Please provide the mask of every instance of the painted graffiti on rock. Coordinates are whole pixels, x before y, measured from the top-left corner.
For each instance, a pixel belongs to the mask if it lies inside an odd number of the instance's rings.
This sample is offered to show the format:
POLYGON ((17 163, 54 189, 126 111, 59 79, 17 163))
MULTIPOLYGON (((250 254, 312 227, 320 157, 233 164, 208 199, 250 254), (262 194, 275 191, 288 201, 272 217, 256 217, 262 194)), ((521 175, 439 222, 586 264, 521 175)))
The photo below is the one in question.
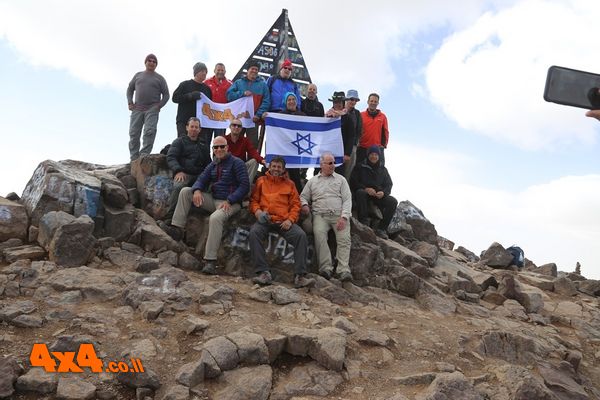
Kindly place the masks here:
MULTIPOLYGON (((290 244, 281 236, 274 232, 270 232, 267 237, 266 242, 267 245, 265 249, 266 253, 279 257, 284 264, 292 264, 294 261, 294 247, 290 244)), ((249 241, 249 230, 240 227, 236 227, 231 240, 231 246, 239 248, 248 251, 250 250, 249 241)), ((311 265, 314 252, 314 248, 310 237, 307 253, 307 265, 311 265)))

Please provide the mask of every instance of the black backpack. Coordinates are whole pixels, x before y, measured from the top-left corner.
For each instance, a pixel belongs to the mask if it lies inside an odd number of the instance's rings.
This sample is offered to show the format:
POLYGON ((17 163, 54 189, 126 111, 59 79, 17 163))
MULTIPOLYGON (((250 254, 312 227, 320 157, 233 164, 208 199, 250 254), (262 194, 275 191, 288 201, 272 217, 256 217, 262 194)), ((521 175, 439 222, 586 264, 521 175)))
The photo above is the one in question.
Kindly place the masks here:
POLYGON ((512 264, 517 266, 518 268, 522 268, 524 265, 524 251, 519 247, 515 245, 512 246, 506 249, 513 257, 512 264))

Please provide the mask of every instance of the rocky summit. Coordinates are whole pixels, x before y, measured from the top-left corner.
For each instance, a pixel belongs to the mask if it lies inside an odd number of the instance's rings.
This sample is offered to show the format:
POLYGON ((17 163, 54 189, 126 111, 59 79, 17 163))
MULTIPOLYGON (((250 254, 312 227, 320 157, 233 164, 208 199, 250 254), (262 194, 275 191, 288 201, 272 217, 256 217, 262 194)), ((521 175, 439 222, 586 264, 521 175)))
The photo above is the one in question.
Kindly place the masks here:
POLYGON ((351 269, 354 279, 351 283, 325 279, 315 273, 313 245, 309 246, 308 260, 315 287, 293 289, 293 250, 279 235, 268 236, 267 250, 275 284, 264 288, 253 284, 247 233, 255 218, 244 209, 227 223, 219 253, 217 275, 201 275, 203 243, 206 239, 206 214, 194 210, 189 217, 184 240, 177 243, 158 226, 156 220, 164 216, 172 183, 163 155, 152 155, 130 165, 108 167, 75 161, 43 161, 35 171, 21 198, 13 195, 0 199, 0 399, 244 399, 509 400, 559 400, 600 399, 600 281, 586 279, 580 272, 562 272, 556 264, 537 266, 527 258, 523 269, 512 265, 513 257, 500 243, 493 243, 479 255, 438 235, 435 227, 416 206, 407 201, 400 203, 388 232, 390 240, 378 238, 371 228, 352 219, 351 269), (34 344, 48 350, 31 357, 34 344))

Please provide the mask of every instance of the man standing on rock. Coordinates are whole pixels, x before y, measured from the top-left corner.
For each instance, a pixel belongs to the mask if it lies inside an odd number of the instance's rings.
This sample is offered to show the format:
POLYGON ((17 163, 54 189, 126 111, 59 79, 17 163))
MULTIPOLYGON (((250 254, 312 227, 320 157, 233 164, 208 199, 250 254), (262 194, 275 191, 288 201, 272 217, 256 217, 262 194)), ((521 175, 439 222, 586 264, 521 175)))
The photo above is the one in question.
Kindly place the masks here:
POLYGON ((379 157, 380 149, 378 145, 374 145, 369 148, 367 159, 355 167, 351 177, 351 185, 355 198, 359 221, 367 226, 371 225, 368 217, 369 203, 373 203, 381 210, 383 217, 375 231, 376 235, 384 239, 388 239, 387 233, 387 229, 399 203, 394 197, 390 195, 393 183, 389 174, 385 166, 381 165, 379 157))
POLYGON ((362 125, 362 131, 356 153, 356 164, 360 164, 367 156, 367 150, 373 145, 379 146, 380 150, 380 161, 383 166, 385 163, 384 150, 387 146, 389 139, 388 121, 386 115, 377 108, 379 104, 379 95, 375 93, 371 93, 368 97, 368 108, 361 113, 362 125))
POLYGON ((205 157, 208 152, 205 145, 199 141, 200 128, 200 120, 195 117, 190 117, 186 125, 187 135, 174 140, 168 151, 167 158, 167 164, 174 175, 173 182, 173 188, 169 200, 169 209, 164 219, 170 221, 175 210, 180 192, 183 188, 192 186, 206 166, 211 160, 205 157))
MULTIPOLYGON (((224 63, 216 63, 214 70, 214 76, 210 78, 205 80, 204 82, 210 89, 212 93, 212 100, 216 103, 222 103, 220 104, 228 103, 227 96, 227 91, 232 84, 232 81, 226 78, 226 69, 224 63)), ((225 136, 225 129, 212 129, 215 137, 219 135, 221 136, 225 136)))
POLYGON ((269 232, 275 231, 294 247, 294 284, 296 288, 311 286, 315 283, 314 279, 305 277, 306 271, 307 240, 305 232, 296 224, 299 218, 300 208, 300 199, 294 183, 288 178, 285 169, 285 160, 279 156, 275 156, 271 161, 266 175, 259 178, 255 188, 252 193, 249 210, 254 214, 258 221, 251 227, 249 238, 251 255, 257 276, 253 278, 253 282, 262 285, 271 285, 272 277, 267 264, 263 241, 269 232))
POLYGON ((327 242, 329 229, 334 229, 337 245, 336 257, 338 262, 336 270, 338 278, 342 281, 349 281, 353 279, 349 266, 349 260, 351 244, 350 229, 350 222, 352 202, 352 197, 348 183, 343 176, 335 172, 335 156, 330 152, 325 152, 320 157, 320 173, 308 181, 301 194, 302 214, 308 214, 312 212, 312 219, 315 248, 318 261, 319 273, 327 279, 333 277, 333 268, 330 250, 327 242))
POLYGON ((175 240, 181 240, 186 223, 187 216, 192 204, 210 213, 208 234, 204 256, 205 264, 201 272, 207 274, 216 274, 217 253, 221 242, 224 223, 233 215, 241 210, 241 203, 243 199, 249 192, 249 182, 247 170, 243 161, 229 153, 226 139, 222 136, 217 136, 213 141, 214 159, 204 170, 191 188, 183 188, 180 192, 171 225, 166 228, 167 233, 175 240))
POLYGON ((142 155, 150 155, 156 135, 160 109, 168 102, 170 96, 168 87, 165 79, 159 74, 155 72, 157 65, 157 57, 153 54, 149 54, 145 59, 145 70, 135 74, 128 86, 126 94, 128 102, 128 107, 131 112, 129 133, 130 139, 129 143, 130 159, 132 161, 137 159, 142 155), (143 146, 140 151, 140 136, 144 128, 143 139, 143 146))

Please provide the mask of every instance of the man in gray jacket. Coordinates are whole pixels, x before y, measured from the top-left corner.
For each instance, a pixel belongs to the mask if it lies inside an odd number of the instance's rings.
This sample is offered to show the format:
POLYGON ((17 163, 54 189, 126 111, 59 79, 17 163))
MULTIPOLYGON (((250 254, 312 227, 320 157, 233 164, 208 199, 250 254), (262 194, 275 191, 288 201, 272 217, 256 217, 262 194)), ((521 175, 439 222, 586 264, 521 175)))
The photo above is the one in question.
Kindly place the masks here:
POLYGON ((128 107, 131 112, 129 133, 130 139, 129 143, 130 159, 132 161, 137 159, 141 156, 150 154, 152 150, 153 145, 156 135, 160 109, 168 102, 170 96, 168 87, 165 79, 159 74, 155 72, 157 65, 157 57, 153 54, 149 54, 145 60, 146 70, 135 74, 129 84, 126 92, 128 103, 128 107), (140 151, 140 136, 144 128, 143 139, 143 146, 140 151))

